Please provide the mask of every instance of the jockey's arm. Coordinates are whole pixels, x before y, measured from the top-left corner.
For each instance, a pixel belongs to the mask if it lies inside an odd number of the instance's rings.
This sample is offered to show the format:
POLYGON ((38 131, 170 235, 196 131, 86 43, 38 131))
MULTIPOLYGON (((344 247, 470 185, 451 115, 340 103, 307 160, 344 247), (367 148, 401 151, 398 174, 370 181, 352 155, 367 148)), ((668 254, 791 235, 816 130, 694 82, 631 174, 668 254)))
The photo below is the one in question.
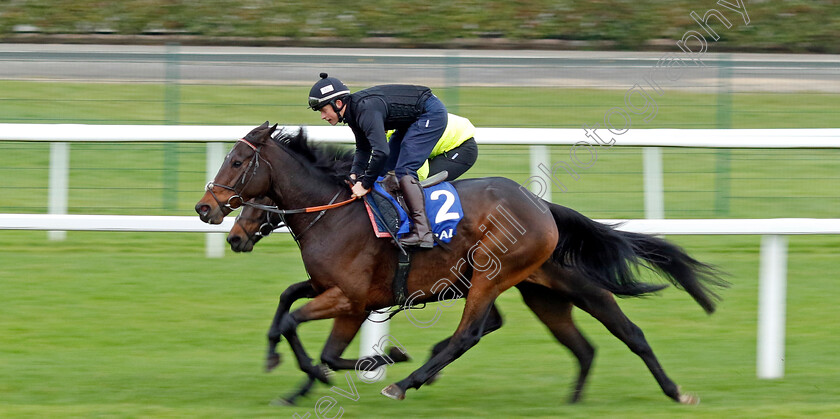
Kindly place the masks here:
MULTIPOLYGON (((375 110, 369 110, 364 115, 360 115, 359 120, 359 128, 363 133, 365 137, 363 143, 369 144, 370 150, 370 158, 363 176, 360 176, 362 184, 365 189, 370 189, 377 178, 385 166, 389 156, 389 149, 385 134, 384 124, 385 118, 383 114, 375 110)), ((357 135, 357 149, 360 141, 357 135)), ((354 169, 353 173, 361 174, 354 169)))

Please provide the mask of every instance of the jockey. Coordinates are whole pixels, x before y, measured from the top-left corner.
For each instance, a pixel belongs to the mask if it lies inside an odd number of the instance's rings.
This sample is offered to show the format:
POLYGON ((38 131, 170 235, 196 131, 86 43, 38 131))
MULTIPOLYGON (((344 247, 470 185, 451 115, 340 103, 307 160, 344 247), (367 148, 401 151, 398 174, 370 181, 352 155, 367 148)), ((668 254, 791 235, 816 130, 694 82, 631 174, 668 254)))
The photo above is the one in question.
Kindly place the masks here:
MULTIPOLYGON (((474 138, 475 128, 469 119, 449 113, 447 125, 443 134, 436 144, 428 160, 417 170, 418 180, 423 180, 444 170, 448 172, 447 180, 451 181, 456 179, 466 172, 475 163, 478 153, 478 148, 474 138)), ((386 133, 389 140, 394 131, 393 130, 386 133)), ((394 170, 388 164, 385 171, 394 170)))
POLYGON ((384 85, 376 86, 353 93, 338 79, 321 72, 320 79, 314 84, 309 95, 309 107, 321 113, 321 118, 331 124, 346 123, 354 133, 356 145, 354 160, 350 173, 353 195, 359 197, 368 193, 373 184, 387 166, 393 167, 413 223, 411 232, 399 242, 407 246, 433 247, 434 239, 425 211, 424 195, 417 176, 417 171, 432 153, 447 127, 448 115, 445 107, 428 87, 409 85, 384 85), (395 130, 389 143, 386 138, 386 130, 395 130))

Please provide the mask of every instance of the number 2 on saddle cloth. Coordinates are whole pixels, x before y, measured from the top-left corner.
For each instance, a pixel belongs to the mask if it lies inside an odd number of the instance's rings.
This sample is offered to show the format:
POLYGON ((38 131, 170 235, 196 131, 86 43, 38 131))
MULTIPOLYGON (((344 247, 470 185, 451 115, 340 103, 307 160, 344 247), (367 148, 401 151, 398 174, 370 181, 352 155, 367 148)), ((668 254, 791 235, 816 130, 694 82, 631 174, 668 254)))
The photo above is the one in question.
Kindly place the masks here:
MULTIPOLYGON (((424 189, 426 212, 434 235, 443 243, 449 243, 454 236, 458 224, 463 217, 463 211, 457 191, 450 182, 442 182, 424 189)), ((367 209, 375 234, 379 237, 391 237, 390 232, 395 232, 398 239, 410 231, 409 218, 405 209, 382 184, 384 178, 380 177, 365 200, 367 209), (375 210, 379 216, 374 215, 375 210), (387 226, 382 224, 387 222, 387 226)))

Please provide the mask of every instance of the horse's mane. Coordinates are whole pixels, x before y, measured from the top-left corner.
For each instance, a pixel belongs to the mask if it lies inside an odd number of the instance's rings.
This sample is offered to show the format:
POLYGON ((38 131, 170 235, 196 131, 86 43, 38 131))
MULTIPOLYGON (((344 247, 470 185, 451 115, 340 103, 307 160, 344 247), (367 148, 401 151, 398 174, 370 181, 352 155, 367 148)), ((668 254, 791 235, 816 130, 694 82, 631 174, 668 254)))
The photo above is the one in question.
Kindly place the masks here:
POLYGON ((345 176, 349 173, 353 162, 354 150, 350 148, 331 144, 316 144, 310 142, 304 129, 300 128, 296 133, 295 130, 282 129, 273 138, 275 142, 289 151, 306 167, 329 178, 339 185, 344 185, 345 176))

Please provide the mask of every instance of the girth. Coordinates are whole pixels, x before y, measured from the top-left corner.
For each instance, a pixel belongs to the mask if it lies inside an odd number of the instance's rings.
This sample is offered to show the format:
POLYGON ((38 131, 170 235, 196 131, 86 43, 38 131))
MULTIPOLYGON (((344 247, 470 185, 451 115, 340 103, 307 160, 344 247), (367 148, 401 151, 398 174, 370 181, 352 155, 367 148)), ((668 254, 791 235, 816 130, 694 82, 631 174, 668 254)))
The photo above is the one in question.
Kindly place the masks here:
MULTIPOLYGON (((411 266, 411 256, 413 252, 409 249, 407 250, 401 246, 396 238, 396 226, 392 226, 385 220, 380 220, 396 244, 399 248, 398 257, 398 262, 392 282, 392 292, 394 297, 395 305, 400 306, 406 302, 408 296, 407 283, 407 279, 411 266)), ((382 182, 383 188, 396 198, 399 203, 405 208, 401 192, 395 177, 391 171, 382 182)), ((421 184, 422 188, 436 185, 445 180, 448 174, 445 170, 424 180, 421 184)), ((370 200, 374 199, 372 194, 367 194, 364 198, 370 200)), ((375 217, 381 216, 374 210, 375 217)))
POLYGON ((408 294, 407 285, 407 278, 410 271, 411 263, 411 256, 412 252, 398 252, 398 263, 392 283, 392 292, 394 296, 395 305, 401 306, 406 302, 408 294))

